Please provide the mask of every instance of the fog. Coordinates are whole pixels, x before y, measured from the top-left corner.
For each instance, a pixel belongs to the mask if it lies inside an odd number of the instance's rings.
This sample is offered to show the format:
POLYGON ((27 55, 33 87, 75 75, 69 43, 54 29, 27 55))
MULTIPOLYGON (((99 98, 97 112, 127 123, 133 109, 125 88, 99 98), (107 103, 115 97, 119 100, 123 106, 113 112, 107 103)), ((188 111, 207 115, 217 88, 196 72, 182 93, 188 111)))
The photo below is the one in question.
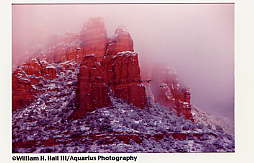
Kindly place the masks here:
POLYGON ((46 43, 54 35, 60 35, 69 32, 78 33, 86 20, 91 17, 95 17, 99 16, 104 18, 106 27, 110 35, 118 25, 122 25, 126 27, 131 34, 134 42, 135 51, 139 53, 141 63, 156 64, 166 64, 175 69, 179 77, 191 90, 191 103, 208 113, 228 117, 233 123, 234 111, 234 4, 135 4, 90 4, 68 5, 64 5, 13 5, 13 66, 22 63, 28 55, 27 51, 38 48, 46 43))

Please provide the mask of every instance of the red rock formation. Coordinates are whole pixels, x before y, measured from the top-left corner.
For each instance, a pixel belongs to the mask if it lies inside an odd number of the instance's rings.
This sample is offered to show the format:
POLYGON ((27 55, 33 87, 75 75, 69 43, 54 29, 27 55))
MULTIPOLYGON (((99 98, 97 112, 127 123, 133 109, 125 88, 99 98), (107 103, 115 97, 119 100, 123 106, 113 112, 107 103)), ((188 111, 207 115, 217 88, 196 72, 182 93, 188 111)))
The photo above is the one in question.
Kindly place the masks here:
POLYGON ((12 108, 14 111, 18 109, 26 106, 33 102, 37 93, 40 93, 34 87, 34 85, 39 84, 40 79, 38 78, 42 77, 51 80, 56 78, 56 71, 55 67, 50 66, 45 62, 41 62, 37 59, 32 59, 30 60, 19 67, 12 73, 12 108))
POLYGON ((151 81, 152 90, 154 94, 155 102, 174 109, 178 115, 183 115, 186 119, 193 120, 192 114, 191 111, 190 97, 190 93, 189 89, 188 89, 179 82, 175 73, 175 72, 170 69, 166 69, 161 67, 159 68, 157 67, 154 71, 152 77, 152 83, 151 81))
POLYGON ((85 54, 94 54, 98 57, 103 57, 105 53, 108 39, 107 40, 107 36, 105 26, 102 18, 92 18, 88 20, 88 21, 84 26, 80 33, 80 38, 81 42, 80 47, 82 48, 82 52, 85 54))
POLYGON ((143 85, 141 80, 137 54, 133 52, 126 52, 120 53, 114 56, 111 55, 106 57, 100 62, 96 59, 99 59, 94 55, 87 55, 84 59, 82 63, 80 68, 80 72, 78 82, 78 99, 79 107, 70 117, 71 119, 75 119, 83 117, 87 112, 90 112, 98 108, 110 106, 112 105, 110 98, 110 89, 112 90, 113 96, 120 98, 124 100, 128 103, 138 107, 143 108, 146 106, 146 98, 145 89, 143 85))
POLYGON ((70 119, 75 119, 83 117, 87 112, 91 112, 97 108, 106 107, 111 105, 111 101, 109 95, 109 88, 106 82, 107 81, 105 77, 104 69, 97 60, 97 58, 93 55, 89 55, 84 58, 80 68, 80 72, 78 80, 78 98, 79 108, 71 115, 70 119))
POLYGON ((114 39, 109 39, 109 44, 106 34, 104 24, 101 19, 97 18, 89 20, 82 30, 81 33, 81 48, 84 52, 86 56, 81 64, 79 77, 78 92, 79 109, 78 109, 72 114, 71 118, 75 119, 83 116, 87 113, 101 107, 110 106, 111 102, 109 96, 109 90, 111 89, 114 96, 123 99, 128 103, 141 108, 145 107, 147 102, 146 98, 145 89, 141 82, 140 71, 137 54, 133 52, 133 42, 129 33, 120 28, 116 30, 114 39))
MULTIPOLYGON (((54 43, 53 47, 44 52, 44 59, 52 63, 56 63, 73 60, 81 63, 80 72, 78 80, 78 92, 79 109, 76 110, 71 117, 75 119, 83 116, 87 113, 101 107, 111 106, 109 91, 114 96, 123 99, 128 103, 141 108, 147 107, 147 96, 154 101, 174 109, 179 115, 183 115, 187 119, 192 120, 190 97, 190 91, 180 84, 174 72, 165 71, 165 68, 154 68, 153 74, 147 68, 146 76, 141 81, 139 64, 137 55, 133 49, 133 41, 129 33, 121 28, 117 29, 113 38, 108 39, 103 21, 99 18, 92 18, 84 26, 79 35, 72 34, 61 39, 58 38, 59 43, 54 43), (150 81, 151 78, 151 87, 143 80, 150 81)), ((18 72, 13 72, 13 109, 22 107, 30 103, 33 99, 37 91, 31 86, 38 83, 37 77, 42 77, 49 80, 56 78, 56 69, 46 63, 35 60, 31 60, 22 66, 22 70, 25 74, 35 76, 35 78, 29 78, 27 82, 17 76, 18 72)), ((76 68, 65 66, 73 70, 76 68)))
POLYGON ((29 105, 35 98, 35 96, 34 96, 37 92, 32 86, 30 81, 20 80, 16 75, 12 75, 12 110, 14 111, 25 106, 29 105))
POLYGON ((128 32, 121 28, 117 28, 115 32, 115 36, 113 38, 109 39, 109 41, 107 49, 107 55, 115 55, 119 52, 126 51, 134 51, 133 48, 133 41, 129 33, 130 32, 128 32))
MULTIPOLYGON (((94 109, 111 105, 109 98, 109 89, 111 89, 114 96, 123 99, 128 103, 138 107, 143 108, 147 105, 147 99, 144 84, 141 80, 139 63, 137 54, 133 52, 133 42, 129 33, 121 28, 116 29, 113 39, 107 39, 106 31, 102 19, 98 18, 93 18, 86 23, 80 34, 80 47, 75 44, 72 46, 65 46, 73 43, 77 39, 77 35, 71 35, 69 39, 58 39, 59 43, 51 49, 45 59, 55 63, 71 60, 75 60, 81 63, 78 86, 79 109, 73 114, 73 117, 81 117, 88 112, 93 111, 94 109), (93 53, 96 57, 89 55, 93 53)), ((39 63, 29 63, 26 70, 28 74, 33 74, 37 76, 42 76, 48 79, 54 79, 56 75, 55 69, 46 66, 37 61, 39 63)), ((156 100, 163 104, 168 104, 165 94, 166 91, 162 89, 161 93, 156 100)), ((183 107, 181 103, 175 103, 175 106, 183 107)), ((176 94, 179 99, 183 96, 176 94)))
MULTIPOLYGON (((58 38, 58 42, 52 43, 52 44, 46 51, 42 51, 43 55, 44 53, 44 58, 42 58, 48 61, 46 62, 53 63, 57 63, 74 60, 74 61, 81 62, 83 54, 82 50, 80 47, 79 43, 80 43, 79 39, 80 35, 72 34, 73 35, 68 35, 68 37, 66 36, 60 39, 61 38, 58 38)), ((40 57, 41 59, 41 56, 40 57)))
POLYGON ((50 47, 48 50, 43 52, 46 56, 46 60, 51 63, 59 63, 61 62, 73 60, 78 62, 82 62, 83 58, 85 55, 94 54, 98 57, 98 60, 102 60, 101 59, 105 54, 108 41, 107 35, 103 19, 99 18, 92 18, 88 20, 88 21, 83 27, 80 33, 81 34, 69 34, 62 38, 58 38, 54 39, 58 42, 53 41, 51 42, 50 47))
MULTIPOLYGON (((85 55, 95 54, 100 62, 105 54, 115 55, 119 52, 126 51, 133 51, 133 42, 129 33, 121 28, 119 28, 115 31, 115 35, 113 39, 108 39, 103 19, 99 18, 93 18, 88 20, 88 21, 84 26, 79 34, 66 34, 62 37, 55 36, 56 38, 53 37, 48 49, 40 52, 45 55, 44 59, 51 63, 58 63, 73 60, 80 63, 85 55)), ((37 56, 40 57, 42 56, 37 56)))
POLYGON ((34 59, 32 59, 28 61, 21 66, 23 71, 28 75, 33 75, 40 76, 41 74, 41 66, 42 68, 41 64, 39 64, 38 60, 34 59))
POLYGON ((141 80, 140 71, 137 54, 133 52, 121 52, 114 55, 106 56, 106 58, 104 64, 106 68, 107 74, 108 83, 112 89, 114 96, 125 100, 129 103, 141 108, 145 108, 147 100, 146 99, 145 89, 143 85, 141 80))

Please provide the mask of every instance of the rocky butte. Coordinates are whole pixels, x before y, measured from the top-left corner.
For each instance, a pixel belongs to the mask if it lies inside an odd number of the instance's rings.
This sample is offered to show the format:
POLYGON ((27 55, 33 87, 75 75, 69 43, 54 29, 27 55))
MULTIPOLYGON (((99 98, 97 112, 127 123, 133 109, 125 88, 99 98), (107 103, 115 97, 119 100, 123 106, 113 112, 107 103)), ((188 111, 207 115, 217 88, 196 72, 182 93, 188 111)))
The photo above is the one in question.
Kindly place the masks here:
POLYGON ((161 152, 234 152, 234 138, 228 134, 208 116, 190 104, 190 90, 181 83, 173 69, 162 65, 158 66, 147 65, 140 68, 139 61, 139 55, 134 51, 132 38, 129 32, 123 28, 117 28, 113 36, 108 38, 103 20, 99 18, 92 18, 84 25, 79 34, 67 34, 62 37, 53 39, 48 47, 37 52, 23 64, 17 67, 12 74, 12 134, 13 152, 28 153, 55 153, 94 152, 98 153, 107 152, 161 152))
MULTIPOLYGON (((80 65, 75 68, 79 69, 76 99, 77 108, 69 118, 72 119, 77 119, 98 108, 112 106, 111 97, 116 97, 130 104, 139 108, 149 107, 149 98, 153 98, 153 102, 158 103, 174 110, 179 115, 183 115, 186 119, 193 120, 191 112, 190 95, 190 91, 178 82, 176 75, 163 67, 144 70, 148 74, 148 78, 142 77, 138 59, 138 55, 133 48, 133 41, 129 32, 122 28, 117 28, 113 36, 108 38, 106 29, 102 18, 91 18, 83 27, 79 34, 69 34, 53 44, 47 49, 42 50, 31 59, 16 69, 13 73, 13 110, 20 109, 32 103, 36 97, 41 91, 36 90, 35 86, 43 83, 42 80, 53 80, 57 78, 56 73, 58 69, 51 65, 71 61, 75 61, 80 65)), ((62 68, 69 69, 68 64, 62 68)))
POLYGON ((102 19, 91 19, 82 31, 81 38, 81 45, 91 53, 86 55, 80 65, 80 73, 78 79, 78 108, 71 117, 75 119, 82 117, 88 112, 92 111, 98 108, 110 106, 112 105, 110 98, 112 96, 120 98, 128 103, 140 108, 144 108, 147 104, 145 88, 142 84, 137 53, 133 52, 133 42, 129 33, 120 28, 116 29, 114 37, 109 39, 105 39, 106 35, 105 25, 100 21, 102 19))

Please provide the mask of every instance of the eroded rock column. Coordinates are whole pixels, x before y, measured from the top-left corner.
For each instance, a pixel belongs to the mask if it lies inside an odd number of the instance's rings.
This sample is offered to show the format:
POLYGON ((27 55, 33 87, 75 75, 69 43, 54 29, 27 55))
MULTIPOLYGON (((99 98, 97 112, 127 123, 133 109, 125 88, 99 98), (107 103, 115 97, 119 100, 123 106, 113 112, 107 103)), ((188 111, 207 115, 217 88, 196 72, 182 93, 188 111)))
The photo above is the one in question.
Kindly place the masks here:
POLYGON ((84 54, 85 55, 90 54, 94 54, 98 57, 96 58, 101 58, 105 55, 107 43, 108 39, 107 40, 107 35, 104 23, 102 18, 90 18, 86 24, 85 24, 80 33, 80 38, 81 42, 80 46, 82 51, 84 54))

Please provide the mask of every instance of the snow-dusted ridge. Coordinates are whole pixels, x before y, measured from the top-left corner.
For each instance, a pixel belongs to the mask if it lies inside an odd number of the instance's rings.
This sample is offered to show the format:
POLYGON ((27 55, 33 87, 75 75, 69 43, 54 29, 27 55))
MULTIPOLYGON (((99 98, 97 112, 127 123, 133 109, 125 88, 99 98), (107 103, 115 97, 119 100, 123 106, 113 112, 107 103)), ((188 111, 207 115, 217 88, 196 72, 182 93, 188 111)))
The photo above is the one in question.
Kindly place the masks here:
POLYGON ((152 103, 148 107, 141 109, 126 103, 123 100, 111 97, 112 107, 101 108, 87 114, 84 118, 76 120, 69 120, 68 118, 76 108, 76 97, 78 64, 74 62, 63 62, 65 63, 52 64, 57 70, 57 79, 51 80, 41 79, 42 85, 35 85, 36 89, 40 90, 44 90, 31 105, 22 109, 13 112, 12 127, 13 125, 13 152, 44 153, 52 152, 56 153, 97 152, 234 152, 234 138, 225 132, 220 128, 211 128, 201 123, 195 123, 178 116, 172 111, 165 107, 152 103), (62 68, 66 63, 77 67, 73 70, 66 70, 62 68))

